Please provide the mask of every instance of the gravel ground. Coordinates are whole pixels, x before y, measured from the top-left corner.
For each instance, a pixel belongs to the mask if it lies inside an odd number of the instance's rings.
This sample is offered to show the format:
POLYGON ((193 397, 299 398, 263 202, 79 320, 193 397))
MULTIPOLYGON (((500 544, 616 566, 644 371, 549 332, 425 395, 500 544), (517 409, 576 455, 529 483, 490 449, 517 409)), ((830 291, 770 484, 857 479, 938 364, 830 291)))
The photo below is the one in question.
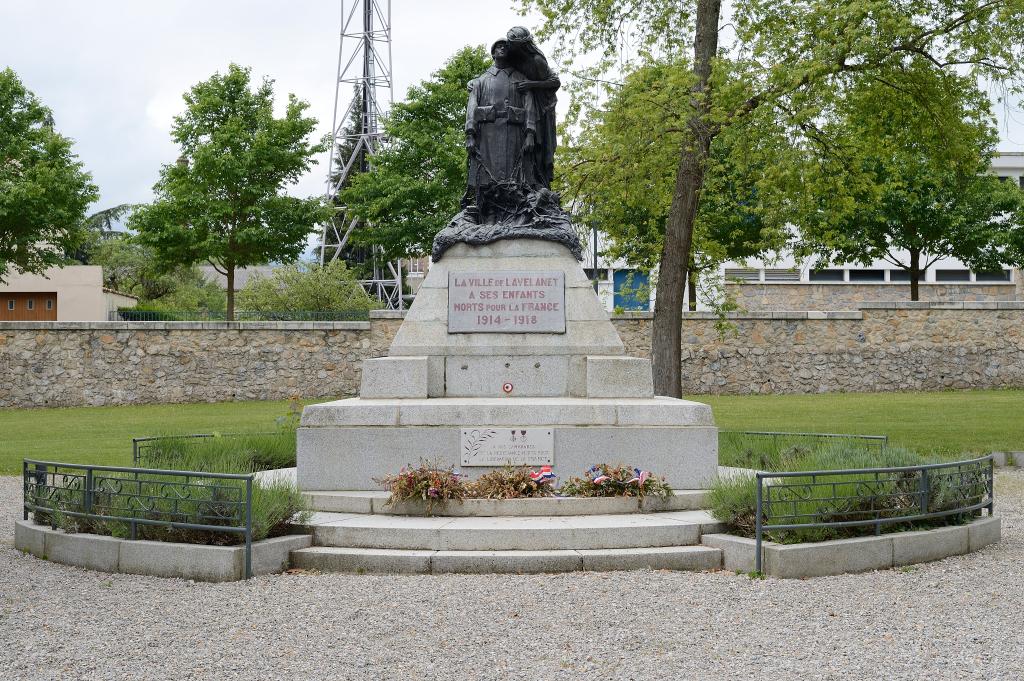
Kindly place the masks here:
POLYGON ((1024 471, 998 474, 996 503, 1003 518, 1003 542, 976 553, 907 569, 799 581, 755 580, 726 573, 646 572, 541 576, 376 576, 299 574, 258 578, 248 583, 217 585, 83 571, 24 556, 11 548, 13 519, 20 516, 18 479, 0 477, 0 563, 0 677, 7 679, 534 679, 1019 679, 1024 677, 1024 595, 1024 471))

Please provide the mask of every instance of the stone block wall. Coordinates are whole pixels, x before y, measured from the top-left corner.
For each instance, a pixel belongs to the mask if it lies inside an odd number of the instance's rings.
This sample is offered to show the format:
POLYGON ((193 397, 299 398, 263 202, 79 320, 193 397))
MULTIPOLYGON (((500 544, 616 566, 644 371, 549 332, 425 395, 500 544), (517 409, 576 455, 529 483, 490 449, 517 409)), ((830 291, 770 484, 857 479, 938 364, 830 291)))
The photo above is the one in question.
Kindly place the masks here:
MULTIPOLYGON (((684 394, 816 393, 825 392, 882 392, 980 388, 1024 388, 1024 303, 986 303, 889 303, 865 304, 856 312, 765 312, 731 316, 725 338, 720 333, 711 313, 686 313, 682 331, 682 378, 684 394)), ((651 317, 647 313, 617 320, 617 328, 629 353, 648 357, 651 317)))
MULTIPOLYGON (((885 301, 910 301, 910 283, 891 284, 821 283, 787 283, 731 283, 726 285, 726 290, 746 312, 770 311, 841 310, 857 309, 861 303, 885 301)), ((1021 282, 1015 283, 922 283, 919 290, 921 302, 967 301, 972 302, 1007 302, 1024 300, 1018 288, 1021 282)))
POLYGON ((350 394, 359 388, 361 359, 385 354, 400 320, 382 319, 371 323, 214 323, 166 322, 144 323, 18 323, 0 323, 0 407, 42 407, 122 404, 206 402, 237 400, 285 399, 294 394, 306 398, 350 394))
MULTIPOLYGON (((361 360, 384 355, 401 321, 401 313, 375 313, 370 323, 194 323, 182 322, 130 323, 0 322, 0 408, 283 399, 293 395, 309 398, 350 395, 358 391, 361 360)), ((686 313, 683 323, 682 383, 687 394, 798 393, 996 388, 1024 388, 1024 302, 863 304, 859 310, 840 312, 762 312, 731 316, 725 337, 721 335, 710 313, 686 313)), ((649 356, 650 314, 636 313, 613 320, 630 355, 649 356)))

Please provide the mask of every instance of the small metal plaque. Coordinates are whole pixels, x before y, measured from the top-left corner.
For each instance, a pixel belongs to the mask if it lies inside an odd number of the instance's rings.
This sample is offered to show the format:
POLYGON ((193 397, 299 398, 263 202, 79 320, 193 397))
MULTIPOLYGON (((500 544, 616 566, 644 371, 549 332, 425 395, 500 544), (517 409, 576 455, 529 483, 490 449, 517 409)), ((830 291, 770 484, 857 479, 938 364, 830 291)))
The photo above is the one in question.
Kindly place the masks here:
POLYGON ((553 465, 553 429, 549 427, 482 427, 461 429, 462 466, 528 466, 553 465))
POLYGON ((494 271, 490 272, 450 272, 448 295, 448 333, 565 333, 565 274, 561 271, 494 271))

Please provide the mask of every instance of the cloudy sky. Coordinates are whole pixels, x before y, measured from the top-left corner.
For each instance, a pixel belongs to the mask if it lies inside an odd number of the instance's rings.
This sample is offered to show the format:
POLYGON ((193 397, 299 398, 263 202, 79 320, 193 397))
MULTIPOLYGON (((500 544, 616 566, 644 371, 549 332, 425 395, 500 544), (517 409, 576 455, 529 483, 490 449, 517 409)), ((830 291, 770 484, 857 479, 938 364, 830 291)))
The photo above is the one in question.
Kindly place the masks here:
MULTIPOLYGON (((233 62, 252 67, 254 77, 268 76, 276 80, 275 93, 282 103, 290 91, 311 103, 311 114, 320 120, 318 136, 330 131, 339 42, 341 0, 48 0, 0 0, 0 69, 9 65, 54 113, 58 129, 76 141, 76 150, 99 186, 102 196, 95 208, 150 200, 160 165, 174 161, 178 152, 169 135, 172 117, 183 109, 182 94, 192 85, 233 62)), ((402 98, 409 85, 428 77, 456 50, 467 44, 491 43, 513 25, 538 23, 518 16, 509 0, 392 0, 393 64, 396 98, 402 98)), ((323 192, 326 158, 293 191, 301 196, 323 192)))
MULTIPOLYGON (((310 102, 312 114, 320 120, 319 135, 328 132, 331 122, 338 51, 340 0, 0 0, 0 67, 11 66, 53 111, 60 131, 76 140, 76 149, 103 194, 96 208, 149 200, 161 164, 174 161, 178 152, 168 136, 173 116, 183 110, 182 95, 191 85, 234 62, 251 67, 255 77, 268 76, 276 80, 276 93, 282 101, 289 91, 310 102)), ((392 0, 395 97, 402 98, 408 86, 429 76, 452 53, 466 44, 489 43, 516 23, 536 27, 536 18, 522 18, 512 9, 513 0, 392 0)), ((1002 115, 1002 150, 1024 151, 1024 115, 1002 115)), ((292 191, 301 196, 323 191, 326 158, 292 191)))

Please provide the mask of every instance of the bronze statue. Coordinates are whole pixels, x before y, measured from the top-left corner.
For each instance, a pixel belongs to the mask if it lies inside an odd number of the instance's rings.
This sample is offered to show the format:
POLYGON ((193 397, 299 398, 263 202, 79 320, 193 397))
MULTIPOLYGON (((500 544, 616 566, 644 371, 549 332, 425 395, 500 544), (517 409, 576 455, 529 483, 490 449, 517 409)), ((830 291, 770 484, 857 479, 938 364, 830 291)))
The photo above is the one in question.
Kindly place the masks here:
POLYGON ((561 209, 559 196, 550 189, 556 140, 555 116, 556 92, 561 83, 527 29, 514 26, 504 39, 496 41, 490 49, 495 64, 469 84, 466 126, 466 144, 468 159, 468 181, 461 212, 435 237, 432 255, 438 261, 454 243, 486 244, 503 239, 532 238, 554 241, 566 245, 578 260, 582 255, 582 248, 569 216, 561 209))

